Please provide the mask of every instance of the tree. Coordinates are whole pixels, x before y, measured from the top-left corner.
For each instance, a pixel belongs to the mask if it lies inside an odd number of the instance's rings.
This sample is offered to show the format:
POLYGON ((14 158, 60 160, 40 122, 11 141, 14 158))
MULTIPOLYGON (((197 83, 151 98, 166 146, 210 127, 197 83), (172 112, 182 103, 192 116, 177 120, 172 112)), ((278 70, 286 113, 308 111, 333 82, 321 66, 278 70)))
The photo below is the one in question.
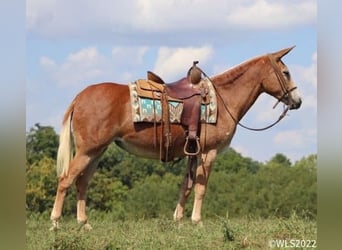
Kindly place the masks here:
POLYGON ((243 157, 240 153, 236 152, 233 148, 227 148, 229 149, 218 156, 216 161, 215 162, 214 171, 224 171, 228 173, 236 173, 243 169, 247 169, 248 171, 252 173, 256 173, 259 169, 261 165, 262 164, 256 161, 255 161, 248 157, 243 157))
POLYGON ((26 136, 26 159, 28 164, 32 164, 41 160, 45 157, 55 159, 57 155, 59 141, 59 137, 51 126, 43 126, 38 123, 36 123, 33 128, 32 127, 26 136))
POLYGON ((173 174, 167 173, 163 177, 153 174, 139 181, 134 188, 129 191, 125 205, 125 210, 131 217, 136 218, 152 218, 164 216, 172 216, 173 210, 178 197, 179 189, 178 185, 181 181, 182 177, 174 176, 173 174))
POLYGON ((310 156, 304 157, 300 160, 296 162, 295 161, 294 167, 302 168, 317 172, 316 171, 317 163, 317 154, 311 154, 310 156))
POLYGON ((55 160, 50 158, 44 157, 36 163, 26 167, 26 206, 29 211, 36 212, 42 212, 47 211, 51 209, 53 204, 55 192, 56 192, 57 182, 55 166, 55 160))
POLYGON ((281 165, 286 167, 290 167, 292 164, 290 160, 283 154, 279 153, 278 153, 273 157, 272 157, 269 163, 272 163, 281 165))
POLYGON ((107 150, 101 158, 98 166, 99 172, 103 173, 117 180, 121 181, 121 183, 130 188, 132 188, 135 182, 143 179, 147 176, 152 176, 150 175, 155 174, 162 177, 167 173, 171 173, 175 175, 183 175, 185 171, 186 165, 185 159, 175 162, 166 164, 162 163, 158 160, 154 160, 142 158, 131 154, 124 150, 119 147, 113 143, 114 144, 109 145, 107 150))

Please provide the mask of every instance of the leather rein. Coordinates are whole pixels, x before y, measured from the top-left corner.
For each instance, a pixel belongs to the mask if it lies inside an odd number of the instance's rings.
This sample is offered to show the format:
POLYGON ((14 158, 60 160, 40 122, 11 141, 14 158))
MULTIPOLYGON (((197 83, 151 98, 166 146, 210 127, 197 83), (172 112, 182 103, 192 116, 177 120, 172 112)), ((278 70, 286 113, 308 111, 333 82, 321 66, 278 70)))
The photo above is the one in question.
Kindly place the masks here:
MULTIPOLYGON (((274 126, 282 120, 286 115, 290 108, 292 104, 292 100, 290 98, 289 100, 289 104, 286 105, 286 107, 284 103, 284 110, 276 121, 269 125, 261 128, 253 128, 245 125, 238 121, 233 115, 230 111, 216 87, 211 80, 209 76, 207 76, 204 71, 200 69, 204 76, 207 77, 212 84, 215 89, 217 95, 220 99, 226 111, 230 116, 236 124, 246 129, 254 131, 263 131, 268 129, 274 126)), ((277 101, 273 107, 273 109, 285 98, 287 98, 289 94, 290 93, 298 87, 294 87, 290 89, 287 89, 286 85, 286 81, 279 67, 278 67, 274 58, 271 54, 267 54, 276 75, 278 79, 280 85, 284 93, 277 101)))

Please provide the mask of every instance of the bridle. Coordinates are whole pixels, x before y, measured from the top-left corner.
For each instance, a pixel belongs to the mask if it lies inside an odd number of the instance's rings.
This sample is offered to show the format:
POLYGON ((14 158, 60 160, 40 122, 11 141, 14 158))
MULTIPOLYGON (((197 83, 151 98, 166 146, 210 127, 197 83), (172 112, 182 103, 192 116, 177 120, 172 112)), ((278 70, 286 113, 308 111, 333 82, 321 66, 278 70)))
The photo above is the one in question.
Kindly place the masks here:
POLYGON ((285 97, 286 99, 287 97, 289 102, 286 106, 284 103, 284 110, 276 121, 269 125, 261 128, 252 128, 241 123, 237 120, 230 111, 216 87, 213 83, 209 76, 207 76, 204 71, 200 69, 204 76, 209 79, 213 86, 217 95, 221 100, 225 109, 227 112, 231 117, 236 124, 246 129, 254 131, 262 131, 268 129, 272 127, 281 121, 286 115, 293 103, 291 98, 289 98, 289 94, 298 87, 296 87, 296 86, 290 89, 288 89, 286 85, 286 81, 279 67, 277 66, 276 61, 273 55, 269 54, 267 56, 276 75, 279 83, 283 91, 283 95, 279 98, 273 107, 273 110, 285 97))
MULTIPOLYGON (((275 73, 278 79, 278 81, 283 91, 283 94, 278 100, 273 107, 274 109, 284 98, 288 98, 289 94, 294 90, 298 88, 296 86, 290 89, 287 89, 286 85, 286 81, 280 69, 277 65, 274 57, 270 54, 267 55, 269 59, 275 73)), ((292 99, 287 99, 289 100, 289 104, 286 106, 290 107, 293 103, 292 104, 292 99)))

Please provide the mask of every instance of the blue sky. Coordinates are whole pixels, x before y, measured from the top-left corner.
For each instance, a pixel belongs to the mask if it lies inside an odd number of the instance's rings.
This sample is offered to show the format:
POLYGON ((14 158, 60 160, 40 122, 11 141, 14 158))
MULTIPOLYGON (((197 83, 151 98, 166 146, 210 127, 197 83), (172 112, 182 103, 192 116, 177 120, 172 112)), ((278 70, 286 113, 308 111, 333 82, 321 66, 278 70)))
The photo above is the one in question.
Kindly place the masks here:
MULTIPOLYGON (((65 110, 75 95, 88 85, 99 82, 108 81, 127 83, 139 78, 145 78, 147 69, 154 71, 168 81, 173 81, 185 75, 193 60, 199 60, 201 68, 209 75, 217 74, 252 57, 295 45, 295 49, 283 59, 290 69, 293 79, 297 84, 303 98, 302 108, 291 112, 281 123, 269 130, 262 132, 251 132, 239 127, 230 145, 243 155, 259 161, 267 161, 277 153, 283 153, 293 162, 317 151, 317 32, 316 28, 317 10, 316 1, 308 0, 292 0, 288 1, 270 0, 193 0, 181 1, 126 0, 120 1, 100 0, 96 1, 84 0, 67 1, 63 0, 27 0, 26 5, 27 46, 26 123, 27 130, 36 123, 53 126, 59 133, 61 120, 65 110)), ((272 110, 275 99, 263 94, 241 121, 249 126, 262 127, 271 123, 278 118, 281 109, 272 110)))

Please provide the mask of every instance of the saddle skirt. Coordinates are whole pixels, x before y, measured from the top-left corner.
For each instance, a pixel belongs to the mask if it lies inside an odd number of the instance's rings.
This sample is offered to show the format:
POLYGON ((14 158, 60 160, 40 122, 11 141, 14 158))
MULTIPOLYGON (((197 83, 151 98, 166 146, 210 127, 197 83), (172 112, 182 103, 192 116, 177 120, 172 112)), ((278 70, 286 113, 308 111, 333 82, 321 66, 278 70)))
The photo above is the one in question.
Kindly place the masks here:
MULTIPOLYGON (((140 79, 129 84, 130 95, 132 111, 132 117, 134 122, 145 122, 158 123, 162 122, 162 102, 161 100, 163 93, 167 93, 167 98, 169 109, 169 118, 171 123, 182 123, 182 116, 184 109, 184 100, 188 99, 195 95, 200 95, 200 87, 196 88, 191 88, 187 85, 177 84, 164 84, 150 80, 140 79)), ((204 86, 208 93, 206 95, 202 100, 200 110, 201 115, 200 118, 200 122, 214 124, 217 120, 217 101, 214 88, 208 78, 204 78, 199 84, 199 86, 204 86)))

